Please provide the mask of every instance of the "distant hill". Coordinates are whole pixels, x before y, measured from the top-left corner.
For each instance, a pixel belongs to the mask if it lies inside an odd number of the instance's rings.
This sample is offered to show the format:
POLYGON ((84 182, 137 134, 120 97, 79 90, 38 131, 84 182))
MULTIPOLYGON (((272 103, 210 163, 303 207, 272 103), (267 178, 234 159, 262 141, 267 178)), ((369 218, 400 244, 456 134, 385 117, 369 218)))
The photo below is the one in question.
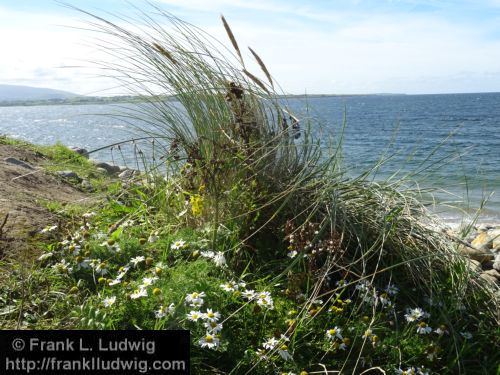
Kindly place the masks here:
POLYGON ((81 96, 79 95, 64 91, 46 88, 42 88, 26 86, 0 84, 0 101, 14 101, 37 100, 65 99, 69 99, 81 96))

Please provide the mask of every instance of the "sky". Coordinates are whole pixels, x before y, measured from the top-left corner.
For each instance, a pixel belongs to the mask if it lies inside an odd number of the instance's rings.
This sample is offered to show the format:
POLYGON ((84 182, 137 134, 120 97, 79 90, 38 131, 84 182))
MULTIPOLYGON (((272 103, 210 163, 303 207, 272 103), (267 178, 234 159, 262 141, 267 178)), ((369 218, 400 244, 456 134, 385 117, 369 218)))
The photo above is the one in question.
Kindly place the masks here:
MULTIPOLYGON (((349 94, 394 93, 420 94, 500 91, 500 0, 197 0, 156 0, 155 4, 178 17, 207 31, 225 44, 229 43, 220 20, 221 13, 228 20, 241 48, 252 47, 261 57, 284 92, 292 94, 349 94)), ((114 81, 103 77, 92 61, 106 60, 106 56, 96 47, 98 35, 81 28, 84 15, 55 1, 43 0, 0 0, 0 83, 54 88, 86 95, 114 95, 127 93, 114 81)), ((128 16, 138 13, 136 7, 147 12, 152 10, 145 1, 101 0, 67 0, 68 4, 111 18, 116 14, 128 16)))

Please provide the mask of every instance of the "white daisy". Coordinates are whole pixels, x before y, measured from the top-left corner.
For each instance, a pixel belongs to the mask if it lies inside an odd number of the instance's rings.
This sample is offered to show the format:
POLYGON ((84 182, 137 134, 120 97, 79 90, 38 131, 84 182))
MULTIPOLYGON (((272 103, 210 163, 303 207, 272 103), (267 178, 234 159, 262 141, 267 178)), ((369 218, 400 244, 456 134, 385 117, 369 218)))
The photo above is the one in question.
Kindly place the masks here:
POLYGON ((144 261, 145 261, 145 257, 143 256, 138 256, 130 259, 130 263, 134 266, 136 266, 140 263, 144 261))
POLYGON ((199 292, 201 293, 196 292, 192 292, 194 293, 187 294, 185 298, 185 301, 188 303, 196 303, 201 301, 201 304, 203 304, 203 299, 206 295, 205 296, 205 292, 199 292))
POLYGON ((257 304, 260 306, 265 307, 271 310, 274 309, 274 303, 270 295, 269 296, 265 296, 261 294, 259 294, 257 300, 257 304))
POLYGON ((336 339, 337 338, 341 340, 343 339, 341 332, 342 330, 336 326, 335 327, 330 329, 326 330, 326 336, 329 341, 332 341, 336 339))
POLYGON ((202 319, 207 321, 210 322, 216 322, 220 319, 221 315, 219 312, 213 312, 213 310, 208 308, 206 312, 202 314, 202 319))
POLYGON ((106 262, 100 262, 95 268, 95 272, 98 274, 102 275, 106 275, 108 272, 107 268, 105 267, 107 266, 106 262))
POLYGON ((208 332, 211 332, 215 334, 219 333, 222 330, 223 326, 221 323, 218 323, 214 321, 208 321, 204 323, 204 325, 207 329, 208 332))
POLYGON ((417 308, 411 309, 407 309, 407 313, 405 315, 406 321, 411 322, 418 321, 423 318, 425 318, 431 316, 422 309, 418 307, 417 308))
POLYGON ((145 287, 153 285, 158 279, 158 277, 154 276, 152 277, 144 277, 143 280, 142 285, 145 287))
POLYGON ((73 269, 68 262, 64 259, 59 262, 53 265, 52 268, 60 272, 65 273, 70 273, 74 270, 73 269))
POLYGON ((112 297, 107 297, 103 299, 103 303, 105 307, 111 307, 116 301, 116 296, 110 296, 112 297))
POLYGON ((399 375, 415 375, 417 374, 415 368, 413 367, 411 367, 405 370, 400 369, 402 368, 396 369, 396 374, 399 375))
POLYGON ((444 325, 440 325, 434 332, 438 334, 440 336, 444 335, 445 334, 449 334, 449 333, 446 326, 444 325))
POLYGON ((272 337, 263 343, 262 346, 266 349, 270 350, 274 349, 279 342, 276 338, 272 337))
POLYGON ((121 279, 117 278, 114 279, 110 281, 109 281, 108 285, 111 286, 117 285, 121 283, 121 279))
POLYGON ((432 328, 426 324, 426 323, 422 321, 417 326, 417 333, 422 334, 428 334, 432 332, 432 328))
POLYGON ((196 322, 200 319, 202 318, 202 314, 198 311, 192 310, 194 311, 190 311, 187 315, 187 319, 191 321, 196 322))
POLYGON ((159 319, 164 317, 170 314, 173 314, 175 310, 175 307, 173 303, 168 306, 160 306, 159 311, 158 309, 155 313, 155 317, 159 319))
POLYGON ((223 252, 219 252, 214 256, 213 261, 218 267, 222 267, 226 266, 226 260, 223 252))
POLYGON ((218 348, 220 341, 215 334, 208 332, 207 332, 205 336, 199 340, 199 344, 202 348, 206 347, 210 349, 218 348))
POLYGON ((242 292, 242 296, 245 298, 249 300, 252 300, 256 298, 257 296, 255 291, 253 290, 246 290, 242 292))
POLYGON ((288 346, 286 344, 282 344, 279 348, 278 350, 278 354, 286 361, 292 359, 292 355, 290 354, 288 350, 288 346))
POLYGON ((135 299, 137 299, 143 297, 147 297, 148 295, 147 291, 144 287, 140 287, 140 288, 135 290, 130 296, 130 298, 135 299))
POLYGON ((184 247, 185 247, 185 241, 181 240, 177 240, 179 241, 175 241, 171 246, 171 248, 175 250, 180 249, 184 247))
POLYGON ((224 291, 229 292, 233 292, 237 290, 238 290, 239 287, 238 284, 233 281, 230 281, 225 284, 221 284, 220 286, 224 291))

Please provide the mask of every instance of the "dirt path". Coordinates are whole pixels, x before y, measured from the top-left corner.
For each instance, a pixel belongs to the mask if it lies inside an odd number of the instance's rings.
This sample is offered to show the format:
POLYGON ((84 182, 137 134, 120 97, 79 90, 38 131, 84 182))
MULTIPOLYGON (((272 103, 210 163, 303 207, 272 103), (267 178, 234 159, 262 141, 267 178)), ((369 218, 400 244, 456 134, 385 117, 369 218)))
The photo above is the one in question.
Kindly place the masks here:
POLYGON ((39 252, 35 244, 43 228, 58 223, 59 218, 46 208, 46 202, 73 203, 81 203, 89 200, 90 196, 74 187, 62 179, 47 173, 43 167, 48 161, 43 155, 23 147, 1 144, 0 146, 0 259, 10 256, 26 258, 31 258, 39 252))

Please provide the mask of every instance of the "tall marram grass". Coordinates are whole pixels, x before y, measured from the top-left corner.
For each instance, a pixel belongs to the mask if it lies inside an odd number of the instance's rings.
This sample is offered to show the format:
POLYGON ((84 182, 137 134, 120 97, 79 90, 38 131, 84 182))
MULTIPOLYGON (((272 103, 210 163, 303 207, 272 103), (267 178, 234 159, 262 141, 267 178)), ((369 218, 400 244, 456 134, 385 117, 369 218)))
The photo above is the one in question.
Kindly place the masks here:
MULTIPOLYGON (((446 356, 457 360, 447 364, 454 368, 442 368, 440 373, 487 373, 495 368, 489 348, 498 344, 498 306, 494 290, 468 268, 468 263, 456 254, 457 242, 443 232, 443 226, 419 201, 420 191, 405 188, 407 181, 369 182, 366 175, 349 179, 341 166, 340 142, 329 157, 322 148, 316 134, 318 124, 299 124, 288 108, 264 62, 252 48, 250 52, 260 70, 256 72, 249 71, 243 53, 227 21, 222 16, 222 25, 228 36, 227 47, 200 30, 153 6, 154 17, 141 12, 136 19, 118 19, 114 22, 89 13, 91 29, 104 35, 101 47, 112 57, 113 63, 100 63, 106 74, 117 78, 122 86, 141 96, 143 101, 121 115, 131 124, 140 123, 139 130, 153 138, 162 153, 149 170, 164 171, 167 179, 178 181, 177 189, 190 198, 202 200, 203 212, 191 225, 211 228, 213 249, 220 249, 222 245, 218 232, 222 228, 234 230, 238 239, 226 251, 232 271, 237 275, 246 274, 261 275, 269 285, 286 284, 286 295, 293 299, 305 294, 307 299, 286 334, 293 335, 313 327, 319 321, 316 317, 321 310, 311 313, 316 299, 333 303, 346 287, 364 283, 372 288, 397 283, 406 306, 420 306, 434 300, 433 311, 449 328, 453 339, 446 356), (476 350, 460 341, 459 331, 468 327, 479 331, 476 350), (286 257, 287 250, 300 253, 292 260, 286 257)), ((360 352, 349 353, 342 366, 321 373, 360 373, 361 363, 367 361, 360 352)), ((164 193, 165 185, 158 184, 151 200, 167 213, 170 208, 164 193)), ((363 298, 358 298, 352 311, 352 322, 365 313, 363 298)), ((314 357, 305 340, 297 347, 314 357)), ((209 357, 202 359, 215 366, 216 359, 209 357)), ((375 306, 368 321, 375 322, 375 306)), ((372 361, 384 362, 384 354, 372 361)), ((257 361, 250 371, 260 366, 257 361)))

